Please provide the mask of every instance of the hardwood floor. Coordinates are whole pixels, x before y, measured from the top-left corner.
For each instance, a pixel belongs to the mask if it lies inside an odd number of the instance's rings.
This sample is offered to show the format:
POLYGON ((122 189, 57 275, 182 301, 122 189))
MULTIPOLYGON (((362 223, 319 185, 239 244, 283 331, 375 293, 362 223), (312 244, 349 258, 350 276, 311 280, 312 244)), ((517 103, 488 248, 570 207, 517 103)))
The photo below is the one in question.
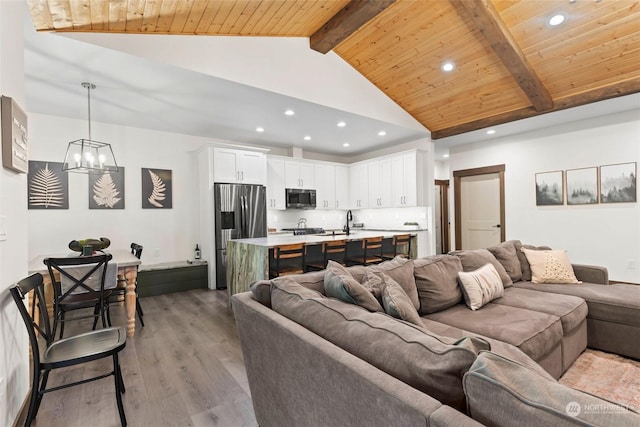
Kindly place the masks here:
MULTIPOLYGON (((132 427, 141 426, 257 426, 253 411, 249 389, 232 312, 227 307, 226 291, 198 290, 142 298, 145 327, 137 323, 135 336, 128 338, 126 347, 120 355, 126 391, 123 398, 128 425, 132 427)), ((120 425, 116 406, 113 377, 45 394, 34 427, 111 427, 120 425)), ((109 370, 109 359, 82 367, 62 369, 52 373, 48 384, 52 386, 109 370)), ((123 306, 112 305, 112 324, 124 324, 126 319, 123 306)), ((71 333, 73 323, 77 331, 90 330, 90 325, 73 322, 66 326, 71 333)))

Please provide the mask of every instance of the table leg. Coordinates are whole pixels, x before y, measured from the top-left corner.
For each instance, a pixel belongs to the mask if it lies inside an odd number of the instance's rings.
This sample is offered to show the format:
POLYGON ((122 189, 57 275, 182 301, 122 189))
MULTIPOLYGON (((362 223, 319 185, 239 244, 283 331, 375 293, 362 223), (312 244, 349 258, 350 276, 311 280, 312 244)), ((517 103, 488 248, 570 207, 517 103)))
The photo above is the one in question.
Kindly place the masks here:
POLYGON ((137 266, 133 266, 131 267, 126 267, 125 272, 125 276, 127 283, 126 295, 125 299, 127 318, 127 336, 133 336, 135 332, 136 297, 137 266))

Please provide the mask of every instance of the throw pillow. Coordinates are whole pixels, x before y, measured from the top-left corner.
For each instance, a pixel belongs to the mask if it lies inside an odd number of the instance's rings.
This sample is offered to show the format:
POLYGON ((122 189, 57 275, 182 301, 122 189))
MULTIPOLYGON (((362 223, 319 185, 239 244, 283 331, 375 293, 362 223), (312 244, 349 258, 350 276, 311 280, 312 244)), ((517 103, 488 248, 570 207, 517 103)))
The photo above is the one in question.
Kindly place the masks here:
POLYGON ((326 295, 351 304, 355 304, 373 312, 384 311, 380 304, 371 292, 361 284, 354 279, 344 266, 336 262, 330 260, 325 271, 324 287, 326 295))
POLYGON ((565 250, 545 250, 541 251, 522 248, 523 251, 530 265, 532 276, 531 282, 536 283, 575 284, 581 283, 576 277, 569 259, 565 250))
POLYGON ((519 260, 516 248, 516 241, 511 240, 492 247, 486 248, 491 252, 504 268, 514 283, 522 279, 522 272, 520 260, 519 260))
POLYGON ((394 280, 384 273, 382 273, 383 286, 382 287, 382 300, 384 309, 386 313, 394 317, 414 324, 423 328, 424 326, 413 304, 401 286, 394 280))
POLYGON ((420 303, 419 309, 419 313, 424 315, 437 312, 458 304, 463 298, 458 282, 458 272, 462 271, 462 265, 459 257, 448 255, 438 255, 421 258, 414 260, 414 275, 420 303))
POLYGON ((460 258, 463 267, 463 271, 466 272, 474 271, 488 263, 493 265, 500 276, 504 287, 508 287, 512 285, 512 280, 504 268, 491 252, 486 249, 479 249, 475 250, 462 250, 450 252, 450 255, 454 255, 460 258))
POLYGON ((504 290, 501 278, 493 265, 489 263, 472 272, 459 272, 458 276, 460 280, 466 305, 472 310, 477 310, 492 300, 503 296, 504 290))
POLYGON ((398 256, 393 259, 379 264, 365 267, 367 271, 377 274, 381 273, 385 273, 395 280, 403 289, 409 297, 417 311, 420 305, 414 275, 413 260, 398 256))
POLYGON ((531 281, 531 271, 529 263, 524 253, 521 249, 523 248, 533 250, 551 250, 552 247, 544 246, 522 245, 520 241, 516 241, 515 247, 516 245, 517 254, 521 264, 522 274, 522 281, 531 281))

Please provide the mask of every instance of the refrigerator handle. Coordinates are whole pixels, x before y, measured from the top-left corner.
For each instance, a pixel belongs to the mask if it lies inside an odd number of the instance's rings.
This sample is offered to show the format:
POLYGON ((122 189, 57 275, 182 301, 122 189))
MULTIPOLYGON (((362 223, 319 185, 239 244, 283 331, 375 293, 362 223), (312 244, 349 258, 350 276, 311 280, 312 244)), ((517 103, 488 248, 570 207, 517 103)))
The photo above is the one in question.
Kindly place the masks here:
POLYGON ((246 196, 240 196, 241 210, 241 235, 242 239, 247 237, 247 215, 246 196))

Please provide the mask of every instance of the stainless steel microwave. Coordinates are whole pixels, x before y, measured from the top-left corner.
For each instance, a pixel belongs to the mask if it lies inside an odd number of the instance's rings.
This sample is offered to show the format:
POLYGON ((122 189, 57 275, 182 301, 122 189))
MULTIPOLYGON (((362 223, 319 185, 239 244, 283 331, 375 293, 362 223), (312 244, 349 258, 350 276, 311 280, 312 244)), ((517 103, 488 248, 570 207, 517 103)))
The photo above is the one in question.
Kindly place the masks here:
POLYGON ((286 208, 305 209, 316 209, 316 190, 310 189, 294 189, 286 188, 286 208))

